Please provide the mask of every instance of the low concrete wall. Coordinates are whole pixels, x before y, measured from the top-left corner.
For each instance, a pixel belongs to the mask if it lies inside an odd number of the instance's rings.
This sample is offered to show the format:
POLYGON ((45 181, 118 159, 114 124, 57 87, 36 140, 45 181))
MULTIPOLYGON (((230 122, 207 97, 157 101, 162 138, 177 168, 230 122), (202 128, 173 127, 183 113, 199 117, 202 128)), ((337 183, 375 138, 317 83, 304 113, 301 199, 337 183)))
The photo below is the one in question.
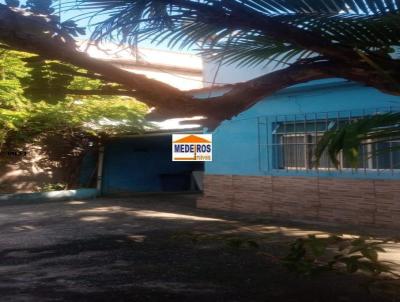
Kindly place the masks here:
POLYGON ((97 189, 78 189, 76 190, 69 190, 46 192, 28 193, 24 193, 6 194, 0 195, 0 203, 6 201, 10 202, 27 201, 52 201, 73 200, 77 200, 95 198, 98 194, 97 189))
POLYGON ((198 207, 238 212, 266 214, 272 216, 328 222, 373 226, 400 229, 400 180, 368 180, 304 177, 247 176, 223 175, 205 175, 204 182, 204 196, 198 200, 198 207))

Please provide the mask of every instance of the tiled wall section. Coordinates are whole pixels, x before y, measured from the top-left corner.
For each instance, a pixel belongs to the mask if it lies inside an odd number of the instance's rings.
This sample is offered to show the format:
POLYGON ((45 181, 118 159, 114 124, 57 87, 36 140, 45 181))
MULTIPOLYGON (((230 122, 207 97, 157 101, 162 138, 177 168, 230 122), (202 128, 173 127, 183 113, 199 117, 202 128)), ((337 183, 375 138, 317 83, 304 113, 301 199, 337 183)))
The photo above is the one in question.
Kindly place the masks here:
POLYGON ((341 223, 374 226, 392 228, 400 228, 400 181, 392 180, 370 180, 338 179, 294 177, 255 176, 214 175, 205 175, 204 182, 204 196, 198 200, 198 207, 246 213, 264 213, 273 216, 341 223))

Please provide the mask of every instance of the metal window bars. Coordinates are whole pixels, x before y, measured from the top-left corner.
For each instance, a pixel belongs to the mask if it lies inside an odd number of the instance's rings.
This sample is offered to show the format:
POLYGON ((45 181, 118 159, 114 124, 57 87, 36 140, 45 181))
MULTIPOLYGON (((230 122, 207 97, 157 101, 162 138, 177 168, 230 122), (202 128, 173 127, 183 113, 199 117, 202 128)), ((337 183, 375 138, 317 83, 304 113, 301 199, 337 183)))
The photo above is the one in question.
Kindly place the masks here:
POLYGON ((391 112, 400 112, 400 107, 386 107, 360 110, 323 112, 288 115, 264 116, 258 118, 259 162, 260 171, 274 170, 278 171, 319 172, 324 171, 328 172, 333 171, 340 173, 391 173, 389 174, 400 173, 400 138, 394 138, 390 141, 378 143, 367 141, 362 145, 359 151, 360 157, 357 167, 352 166, 340 153, 338 160, 340 165, 336 168, 326 153, 321 158, 318 166, 316 165, 315 156, 316 147, 320 139, 327 130, 336 130, 357 119, 373 115, 391 112), (385 152, 372 152, 381 149, 393 149, 394 146, 395 151, 385 152))

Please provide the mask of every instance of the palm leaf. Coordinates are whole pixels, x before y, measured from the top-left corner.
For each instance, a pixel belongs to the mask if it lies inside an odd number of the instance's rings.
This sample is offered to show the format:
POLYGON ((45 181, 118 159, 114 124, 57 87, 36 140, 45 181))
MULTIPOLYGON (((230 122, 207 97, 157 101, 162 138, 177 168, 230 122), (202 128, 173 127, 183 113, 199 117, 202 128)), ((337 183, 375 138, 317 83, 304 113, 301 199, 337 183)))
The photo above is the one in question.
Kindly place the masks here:
MULTIPOLYGON (((330 158, 337 167, 339 163, 337 159, 339 154, 343 152, 344 157, 355 167, 359 159, 359 153, 360 147, 368 141, 374 144, 392 141, 396 139, 400 138, 400 112, 380 114, 364 118, 353 122, 333 131, 326 132, 318 144, 316 150, 317 163, 319 161, 325 152, 328 152, 330 158)), ((371 156, 387 152, 393 152, 397 147, 391 148, 377 149, 368 155, 371 156)))
MULTIPOLYGON (((93 11, 98 15, 108 15, 103 21, 94 24, 95 29, 91 38, 98 41, 111 40, 132 45, 142 40, 149 39, 155 43, 167 43, 170 47, 191 48, 200 46, 203 53, 209 59, 218 60, 222 57, 230 63, 237 63, 243 65, 252 65, 265 64, 269 61, 279 60, 281 64, 289 64, 307 57, 316 55, 284 41, 276 41, 267 35, 267 31, 256 30, 246 25, 254 18, 272 18, 283 24, 290 24, 307 32, 316 34, 329 41, 367 52, 377 52, 381 54, 391 54, 394 46, 400 45, 400 0, 247 0, 231 0, 227 1, 215 0, 164 0, 77 0, 79 9, 93 11)), ((67 10, 75 6, 76 0, 67 5, 67 10)))

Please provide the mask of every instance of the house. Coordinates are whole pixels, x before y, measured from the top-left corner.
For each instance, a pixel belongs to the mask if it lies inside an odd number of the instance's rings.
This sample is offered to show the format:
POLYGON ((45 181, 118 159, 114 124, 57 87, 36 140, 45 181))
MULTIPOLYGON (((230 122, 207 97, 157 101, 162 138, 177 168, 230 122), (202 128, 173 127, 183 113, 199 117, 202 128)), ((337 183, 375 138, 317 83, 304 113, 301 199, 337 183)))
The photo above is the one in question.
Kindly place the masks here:
MULTIPOLYGON (((341 79, 330 79, 310 82, 285 89, 263 100, 231 120, 223 122, 213 133, 213 161, 205 163, 204 188, 203 197, 198 200, 197 207, 248 213, 262 213, 271 216, 306 220, 396 228, 400 228, 400 150, 387 153, 379 153, 372 157, 367 155, 368 151, 400 146, 400 140, 394 140, 388 143, 370 144, 364 146, 360 153, 360 160, 357 170, 341 157, 338 169, 331 163, 327 155, 323 155, 318 169, 315 164, 314 152, 317 140, 327 130, 331 130, 360 117, 386 112, 400 111, 400 97, 384 94, 375 89, 341 79)), ((223 94, 227 90, 223 88, 214 88, 212 93, 223 94)), ((199 96, 207 94, 204 90, 199 96)))
MULTIPOLYGON (((315 163, 314 152, 318 138, 327 130, 334 129, 355 119, 373 114, 400 110, 400 97, 384 94, 375 89, 341 79, 333 79, 310 82, 285 89, 263 100, 231 120, 225 121, 213 132, 213 161, 204 163, 176 163, 171 160, 171 133, 201 133, 207 129, 173 129, 140 137, 115 138, 105 148, 102 182, 102 189, 104 194, 145 192, 179 191, 193 189, 193 185, 189 185, 189 179, 194 172, 204 171, 203 189, 203 193, 196 206, 203 208, 258 214, 295 219, 396 228, 400 228, 400 150, 369 157, 367 153, 375 148, 400 146, 400 141, 394 140, 385 145, 369 144, 362 150, 358 168, 354 168, 341 157, 338 170, 324 154, 317 169, 315 163)), ((204 63, 204 83, 207 87, 195 91, 194 95, 199 99, 213 95, 222 95, 230 89, 220 85, 248 80, 266 72, 265 68, 239 70, 230 66, 217 67, 204 63)))

